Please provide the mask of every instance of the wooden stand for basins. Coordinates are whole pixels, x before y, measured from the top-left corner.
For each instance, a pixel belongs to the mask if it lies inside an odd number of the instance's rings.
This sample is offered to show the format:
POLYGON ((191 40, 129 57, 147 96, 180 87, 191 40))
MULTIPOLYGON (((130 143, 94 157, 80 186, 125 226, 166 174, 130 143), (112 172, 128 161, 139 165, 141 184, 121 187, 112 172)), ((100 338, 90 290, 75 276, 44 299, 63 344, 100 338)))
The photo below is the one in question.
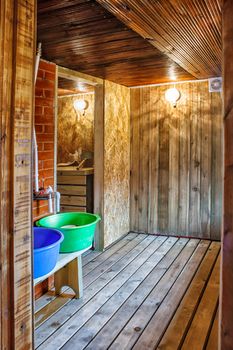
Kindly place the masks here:
POLYGON ((59 258, 57 263, 54 269, 49 273, 34 280, 34 286, 35 286, 54 274, 55 294, 60 294, 62 286, 67 286, 72 288, 75 293, 75 298, 81 298, 83 295, 83 288, 82 265, 82 254, 91 248, 92 246, 88 247, 83 250, 71 253, 63 254, 59 254, 59 258))

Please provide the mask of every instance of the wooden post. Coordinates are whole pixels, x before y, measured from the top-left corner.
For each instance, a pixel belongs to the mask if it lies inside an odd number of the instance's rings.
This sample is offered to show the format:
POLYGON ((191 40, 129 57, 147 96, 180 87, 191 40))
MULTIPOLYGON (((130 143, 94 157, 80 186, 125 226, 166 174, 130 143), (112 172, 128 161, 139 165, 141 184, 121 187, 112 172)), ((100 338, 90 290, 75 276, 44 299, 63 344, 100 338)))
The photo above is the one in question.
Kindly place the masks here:
POLYGON ((224 188, 224 223, 222 245, 221 298, 221 310, 220 321, 221 325, 220 348, 223 350, 233 349, 233 86, 232 82, 233 70, 233 66, 232 62, 233 58, 233 0, 224 0, 223 5, 223 70, 224 92, 224 113, 225 149, 225 165, 224 188))
POLYGON ((94 160, 95 162, 94 167, 95 171, 94 178, 94 212, 99 214, 101 217, 101 221, 96 230, 95 238, 95 250, 103 250, 104 246, 104 84, 98 84, 95 88, 95 99, 94 132, 94 160))
POLYGON ((1 269, 0 290, 1 315, 0 322, 0 349, 33 349, 33 343, 32 277, 31 270, 31 185, 31 142, 33 107, 33 92, 35 37, 35 0, 0 0, 0 41, 1 45, 0 66, 0 174, 0 265, 1 269))

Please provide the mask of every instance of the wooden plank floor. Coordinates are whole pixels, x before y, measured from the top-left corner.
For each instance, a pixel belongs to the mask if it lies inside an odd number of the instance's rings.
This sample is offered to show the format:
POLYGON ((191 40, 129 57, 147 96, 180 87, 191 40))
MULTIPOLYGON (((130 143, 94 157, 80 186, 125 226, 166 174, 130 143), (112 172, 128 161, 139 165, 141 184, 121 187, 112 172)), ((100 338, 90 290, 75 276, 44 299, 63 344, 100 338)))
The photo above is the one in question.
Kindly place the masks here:
POLYGON ((175 349, 196 350, 200 349, 217 350, 219 279, 219 261, 220 243, 204 240, 158 236, 131 233, 102 253, 90 251, 83 258, 84 288, 84 297, 78 300, 73 298, 74 294, 69 288, 65 288, 60 296, 56 297, 53 290, 37 300, 35 306, 36 311, 35 320, 35 348, 42 350, 76 350, 133 349, 137 350, 152 349, 175 349))

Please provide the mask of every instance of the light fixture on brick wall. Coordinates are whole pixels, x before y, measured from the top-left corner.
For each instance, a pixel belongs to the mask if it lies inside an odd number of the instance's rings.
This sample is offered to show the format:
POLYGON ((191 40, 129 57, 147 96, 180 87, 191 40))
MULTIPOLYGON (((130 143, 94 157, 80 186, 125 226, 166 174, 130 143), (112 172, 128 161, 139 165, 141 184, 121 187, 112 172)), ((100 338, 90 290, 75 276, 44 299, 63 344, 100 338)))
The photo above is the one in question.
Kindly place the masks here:
POLYGON ((174 87, 175 88, 168 88, 170 89, 166 90, 165 95, 165 99, 173 105, 173 107, 176 107, 177 101, 180 99, 181 95, 180 91, 174 87))

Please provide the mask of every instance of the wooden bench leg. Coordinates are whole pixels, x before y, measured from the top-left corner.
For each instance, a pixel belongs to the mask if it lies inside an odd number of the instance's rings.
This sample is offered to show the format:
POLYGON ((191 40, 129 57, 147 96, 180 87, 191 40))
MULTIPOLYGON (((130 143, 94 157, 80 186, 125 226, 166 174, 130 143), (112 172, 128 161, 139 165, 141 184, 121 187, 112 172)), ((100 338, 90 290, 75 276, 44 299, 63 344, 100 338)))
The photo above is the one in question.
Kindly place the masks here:
POLYGON ((81 256, 79 256, 73 260, 65 266, 56 272, 54 278, 55 288, 55 292, 56 294, 60 294, 61 288, 64 286, 68 286, 74 290, 76 299, 77 298, 81 298, 83 295, 82 271, 82 263, 81 256))

